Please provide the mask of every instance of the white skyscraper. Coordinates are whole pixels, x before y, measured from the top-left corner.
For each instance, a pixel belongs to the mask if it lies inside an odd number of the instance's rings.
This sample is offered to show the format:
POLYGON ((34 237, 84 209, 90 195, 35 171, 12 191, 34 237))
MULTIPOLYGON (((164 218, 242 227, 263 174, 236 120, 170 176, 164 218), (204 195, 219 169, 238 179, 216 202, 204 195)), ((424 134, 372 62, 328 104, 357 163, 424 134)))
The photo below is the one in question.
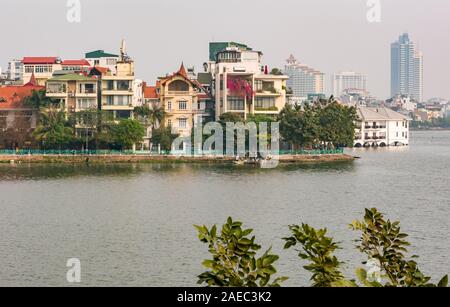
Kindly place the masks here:
POLYGON ((408 34, 404 32, 397 41, 391 44, 391 96, 394 97, 398 95, 404 95, 412 98, 419 102, 423 101, 423 54, 417 50, 415 45, 409 38, 408 34))
POLYGON ((292 89, 294 98, 307 98, 309 94, 324 94, 324 74, 321 72, 311 68, 304 64, 299 63, 292 54, 287 61, 284 72, 289 78, 287 81, 287 86, 292 89))
POLYGON ((367 75, 355 72, 341 72, 333 75, 333 93, 334 97, 339 97, 347 91, 352 91, 367 92, 367 75))

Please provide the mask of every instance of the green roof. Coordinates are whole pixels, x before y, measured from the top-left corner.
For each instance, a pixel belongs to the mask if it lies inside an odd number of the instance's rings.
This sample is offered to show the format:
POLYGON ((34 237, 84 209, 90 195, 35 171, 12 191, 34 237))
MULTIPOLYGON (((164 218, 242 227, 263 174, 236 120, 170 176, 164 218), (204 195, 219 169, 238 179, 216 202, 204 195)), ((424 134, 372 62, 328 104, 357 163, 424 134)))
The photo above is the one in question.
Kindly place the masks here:
POLYGON ((67 74, 63 75, 51 78, 49 81, 95 81, 94 79, 83 75, 75 74, 67 74))
POLYGON ((210 61, 216 61, 216 57, 217 53, 224 50, 229 47, 237 47, 242 50, 251 50, 253 49, 247 46, 247 45, 235 42, 210 42, 209 47, 209 55, 210 61))
POLYGON ((107 53, 103 51, 105 50, 97 50, 95 51, 89 52, 85 54, 85 58, 87 59, 91 58, 95 58, 112 57, 118 57, 118 55, 107 53))

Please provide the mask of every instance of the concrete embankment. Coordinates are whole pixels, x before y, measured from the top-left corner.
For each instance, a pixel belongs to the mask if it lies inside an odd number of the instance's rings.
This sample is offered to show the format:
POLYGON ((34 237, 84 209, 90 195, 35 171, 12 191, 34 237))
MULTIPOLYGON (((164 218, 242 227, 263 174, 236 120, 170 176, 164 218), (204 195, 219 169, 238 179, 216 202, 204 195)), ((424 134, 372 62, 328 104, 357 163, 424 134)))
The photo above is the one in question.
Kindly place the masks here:
MULTIPOLYGON (((231 157, 193 157, 171 156, 156 156, 134 155, 47 155, 0 155, 0 163, 107 163, 193 163, 217 163, 219 164, 234 163, 235 159, 231 157)), ((329 155, 283 155, 279 156, 280 163, 322 163, 351 161, 355 159, 353 156, 342 154, 331 154, 329 155)))

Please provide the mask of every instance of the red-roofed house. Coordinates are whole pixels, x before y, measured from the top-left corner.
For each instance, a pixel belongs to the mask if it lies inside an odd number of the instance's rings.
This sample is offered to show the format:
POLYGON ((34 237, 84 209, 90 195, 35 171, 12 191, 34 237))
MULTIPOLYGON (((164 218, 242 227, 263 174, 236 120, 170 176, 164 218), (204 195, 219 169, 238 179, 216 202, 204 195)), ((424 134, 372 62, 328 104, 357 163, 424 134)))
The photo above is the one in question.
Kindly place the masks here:
POLYGON ((53 73, 58 70, 62 70, 62 64, 61 60, 57 57, 24 57, 22 61, 23 65, 23 80, 24 84, 29 82, 34 73, 37 84, 41 86, 45 86, 45 82, 52 77, 53 73))
POLYGON ((77 72, 87 72, 89 71, 91 67, 90 63, 86 60, 82 59, 83 60, 66 60, 62 61, 62 70, 66 71, 77 72))
POLYGON ((30 148, 34 145, 31 133, 36 127, 38 112, 30 107, 24 104, 24 100, 32 95, 33 90, 34 91, 42 90, 44 87, 34 85, 30 83, 24 86, 12 86, 0 87, 0 148, 3 149, 30 148))
MULTIPOLYGON (((197 80, 190 79, 183 64, 182 64, 179 70, 173 74, 164 78, 160 82, 160 92, 159 92, 161 104, 167 114, 165 121, 165 126, 171 126, 177 129, 178 133, 183 136, 189 136, 195 122, 201 117, 203 122, 208 122, 213 117, 206 105, 205 101, 211 99, 207 92, 197 80)), ((148 90, 148 94, 152 94, 152 90, 148 90)))

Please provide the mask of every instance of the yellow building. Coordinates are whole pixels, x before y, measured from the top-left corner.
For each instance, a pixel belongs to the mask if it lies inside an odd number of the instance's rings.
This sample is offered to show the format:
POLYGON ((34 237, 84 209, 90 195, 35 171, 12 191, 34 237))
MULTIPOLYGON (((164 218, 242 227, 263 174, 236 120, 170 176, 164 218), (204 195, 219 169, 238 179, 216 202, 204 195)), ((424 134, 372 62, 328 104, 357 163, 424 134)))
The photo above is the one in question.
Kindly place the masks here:
POLYGON ((176 73, 164 78, 160 82, 160 101, 166 113, 165 121, 165 125, 173 128, 182 136, 189 136, 195 123, 201 118, 203 122, 209 122, 212 118, 210 104, 212 100, 209 94, 197 80, 190 79, 183 64, 176 73))
POLYGON ((134 70, 134 61, 126 55, 125 47, 125 43, 122 41, 121 55, 116 67, 116 73, 107 72, 107 73, 101 76, 101 99, 102 103, 101 108, 102 110, 111 111, 113 114, 113 118, 121 119, 126 118, 133 118, 133 104, 135 75, 134 70))

